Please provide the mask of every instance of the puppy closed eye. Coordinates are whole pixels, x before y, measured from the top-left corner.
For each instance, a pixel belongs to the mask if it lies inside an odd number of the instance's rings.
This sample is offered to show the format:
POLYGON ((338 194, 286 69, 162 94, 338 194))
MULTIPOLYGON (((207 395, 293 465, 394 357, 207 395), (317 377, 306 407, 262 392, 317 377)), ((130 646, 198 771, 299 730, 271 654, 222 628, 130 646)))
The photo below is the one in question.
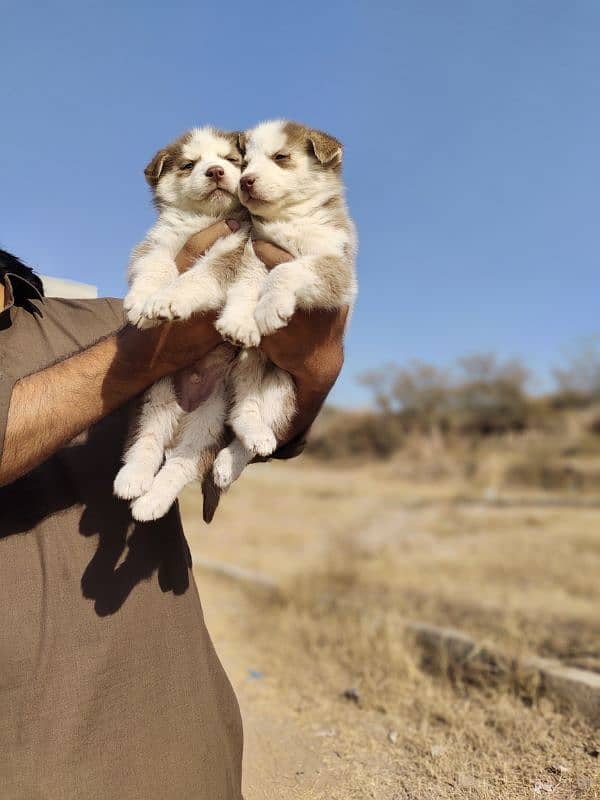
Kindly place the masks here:
POLYGON ((233 156, 229 156, 225 159, 229 162, 237 166, 241 166, 241 159, 238 157, 233 156))
POLYGON ((195 163, 194 161, 190 161, 184 163, 180 165, 179 169, 184 172, 193 170, 195 163))
POLYGON ((273 160, 281 164, 290 160, 290 154, 281 153, 277 153, 272 156, 273 160))

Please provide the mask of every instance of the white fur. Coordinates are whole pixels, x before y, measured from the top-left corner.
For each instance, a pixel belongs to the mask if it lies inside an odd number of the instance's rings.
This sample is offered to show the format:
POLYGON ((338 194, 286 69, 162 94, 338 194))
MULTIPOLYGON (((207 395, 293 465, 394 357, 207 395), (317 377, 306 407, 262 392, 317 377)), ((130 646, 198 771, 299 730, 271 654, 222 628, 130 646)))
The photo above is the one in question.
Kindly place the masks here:
POLYGON ((199 463, 203 453, 217 447, 225 424, 226 412, 225 380, 220 380, 209 398, 194 411, 182 415, 176 441, 165 452, 165 462, 146 492, 137 497, 132 504, 132 515, 136 520, 147 521, 159 518, 166 514, 182 489, 190 482, 199 477, 199 463))
MULTIPOLYGON (((143 327, 164 319, 186 318, 195 312, 223 308, 216 325, 223 337, 245 347, 229 370, 223 362, 223 375, 229 374, 229 384, 219 383, 209 399, 188 415, 178 405, 171 379, 165 379, 149 390, 139 422, 139 433, 125 455, 125 464, 115 482, 116 494, 134 500, 131 511, 136 519, 149 520, 164 515, 184 485, 198 476, 203 454, 219 445, 229 403, 228 421, 236 438, 216 456, 213 468, 214 482, 224 490, 236 479, 255 455, 268 456, 277 448, 277 437, 285 431, 295 411, 294 383, 290 375, 269 363, 257 347, 262 337, 286 325, 296 309, 334 309, 354 303, 356 288, 354 269, 356 242, 354 228, 345 208, 341 181, 336 171, 318 166, 309 152, 294 152, 294 169, 282 169, 271 156, 289 146, 282 121, 261 124, 248 134, 245 171, 255 176, 255 197, 239 196, 253 215, 254 236, 285 248, 295 259, 269 272, 255 255, 251 242, 247 242, 234 283, 226 287, 213 270, 214 263, 239 247, 247 234, 246 229, 220 240, 189 272, 179 277, 173 260, 189 236, 227 213, 206 205, 206 188, 202 170, 195 166, 188 180, 171 172, 159 181, 155 194, 161 205, 161 216, 133 257, 129 270, 130 290, 125 303, 130 321, 143 327)), ((206 165, 205 152, 216 163, 226 162, 223 142, 213 142, 214 134, 202 129, 184 147, 184 155, 206 165)))
MULTIPOLYGON (((252 213, 254 238, 273 242, 296 256, 293 261, 278 266, 269 273, 254 254, 249 242, 244 253, 244 268, 228 292, 226 304, 217 324, 221 334, 251 348, 261 336, 270 334, 287 324, 296 309, 334 309, 353 305, 357 289, 355 276, 356 234, 344 203, 343 188, 337 171, 316 166, 314 158, 307 152, 294 151, 293 168, 284 169, 272 158, 277 152, 290 152, 284 121, 261 123, 247 134, 244 175, 254 176, 253 197, 248 197, 241 188, 239 197, 252 213), (335 208, 326 205, 329 200, 335 201, 335 208)), ((276 434, 283 432, 294 413, 294 383, 288 374, 268 364, 259 350, 247 350, 239 359, 231 375, 235 399, 228 421, 237 436, 236 440, 218 455, 213 470, 215 481, 223 489, 236 479, 253 454, 270 455, 276 447, 276 434)), ((334 157, 341 161, 341 147, 334 157)))
MULTIPOLYGON (((174 259, 189 237, 240 207, 235 196, 240 168, 227 159, 232 143, 208 128, 193 130, 189 141, 182 147, 182 158, 195 161, 194 169, 183 175, 172 169, 160 177, 154 193, 160 210, 159 218, 142 243, 134 250, 128 271, 129 291, 125 301, 125 309, 130 322, 141 327, 159 323, 163 319, 185 319, 195 312, 221 308, 224 302, 226 288, 215 270, 216 261, 234 253, 248 235, 248 227, 242 225, 239 231, 221 239, 186 273, 179 275, 174 259), (214 195, 214 183, 204 174, 210 165, 220 165, 226 173, 220 183, 229 193, 221 192, 214 195)), ((206 451, 216 450, 222 434, 227 408, 225 377, 231 361, 230 348, 218 348, 198 365, 199 370, 211 369, 218 372, 215 388, 208 398, 191 413, 184 412, 178 404, 172 378, 164 378, 146 392, 133 442, 124 455, 124 465, 115 479, 114 490, 118 496, 132 501, 133 518, 143 521, 158 518, 167 512, 183 486, 195 478, 202 477, 206 451)))

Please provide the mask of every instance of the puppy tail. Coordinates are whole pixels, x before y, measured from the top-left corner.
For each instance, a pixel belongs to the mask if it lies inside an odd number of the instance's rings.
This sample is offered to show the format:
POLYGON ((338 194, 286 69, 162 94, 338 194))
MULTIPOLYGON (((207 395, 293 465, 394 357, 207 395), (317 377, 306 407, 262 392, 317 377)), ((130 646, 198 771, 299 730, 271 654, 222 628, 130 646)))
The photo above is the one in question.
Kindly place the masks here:
POLYGON ((219 504, 222 491, 214 482, 212 469, 210 469, 205 476, 202 482, 203 504, 203 519, 206 524, 211 524, 219 504))
POLYGON ((223 444, 221 441, 216 447, 212 447, 202 453, 198 467, 198 476, 201 484, 201 488, 203 496, 203 519, 206 524, 210 524, 213 519, 219 504, 222 491, 214 482, 213 473, 213 466, 215 459, 223 444))

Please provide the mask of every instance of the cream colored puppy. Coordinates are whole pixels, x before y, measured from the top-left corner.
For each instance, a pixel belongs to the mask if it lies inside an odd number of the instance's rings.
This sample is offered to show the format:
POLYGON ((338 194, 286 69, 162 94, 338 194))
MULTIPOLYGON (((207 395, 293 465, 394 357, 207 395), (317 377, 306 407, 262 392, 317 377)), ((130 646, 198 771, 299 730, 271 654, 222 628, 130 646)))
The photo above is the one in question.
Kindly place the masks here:
POLYGON ((231 377, 234 399, 228 422, 236 435, 235 440, 216 457, 213 476, 218 486, 225 488, 237 477, 255 454, 270 455, 295 411, 294 385, 290 376, 270 363, 256 346, 261 338, 286 325, 296 309, 337 309, 354 304, 357 290, 355 267, 357 242, 355 229, 346 205, 341 174, 343 145, 331 136, 295 123, 278 120, 262 123, 239 138, 245 166, 240 179, 239 198, 250 212, 254 238, 269 241, 289 251, 295 258, 269 272, 254 254, 250 241, 245 247, 242 268, 227 293, 226 304, 216 326, 224 337, 247 348, 239 357, 231 377))
MULTIPOLYGON (((185 319, 195 313, 223 308, 228 288, 236 277, 249 231, 246 211, 241 208, 237 195, 242 160, 236 135, 207 127, 193 130, 158 152, 145 171, 159 214, 158 220, 132 254, 128 273, 129 289, 124 305, 129 321, 141 327, 157 324, 162 320, 185 319), (240 229, 215 243, 187 273, 179 275, 174 258, 190 236, 218 220, 234 217, 240 222, 240 229)), ((132 515, 136 520, 144 521, 164 516, 185 484, 209 471, 221 443, 228 406, 226 379, 236 357, 237 349, 225 342, 195 366, 201 382, 201 404, 192 412, 186 413, 178 403, 173 380, 165 377, 147 391, 122 467, 115 480, 114 491, 121 498, 132 500, 132 515)))

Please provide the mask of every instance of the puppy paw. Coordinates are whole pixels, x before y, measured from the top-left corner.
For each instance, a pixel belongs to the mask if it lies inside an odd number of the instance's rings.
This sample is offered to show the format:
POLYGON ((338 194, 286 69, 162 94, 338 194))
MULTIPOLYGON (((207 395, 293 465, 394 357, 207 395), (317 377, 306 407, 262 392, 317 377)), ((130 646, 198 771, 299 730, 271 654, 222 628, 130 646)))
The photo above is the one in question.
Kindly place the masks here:
POLYGON ((132 325, 139 326, 144 317, 144 308, 146 304, 146 298, 137 293, 130 292, 125 298, 124 301, 123 306, 127 319, 132 325))
POLYGON ((144 309, 144 316, 162 321, 185 320, 189 319, 194 313, 207 311, 211 307, 208 301, 203 302, 182 291, 165 290, 154 295, 147 304, 144 309))
POLYGON ((287 325, 295 310, 295 302, 293 296, 287 295, 277 295, 273 293, 269 293, 264 295, 259 301, 255 310, 255 320, 259 331, 262 336, 266 336, 271 334, 287 325))
POLYGON ((181 320, 188 320, 194 313, 204 311, 206 306, 200 304, 192 298, 186 295, 177 294, 169 300, 168 306, 170 315, 168 319, 181 320))
POLYGON ((215 324, 216 328, 223 338, 231 343, 240 345, 244 347, 256 347, 260 342, 260 333, 257 325, 253 317, 249 315, 243 317, 239 315, 225 312, 219 318, 215 324))
POLYGON ((149 491, 136 499, 131 505, 131 509, 132 517, 137 521, 142 522, 146 522, 158 519, 162 517, 167 513, 174 502, 172 498, 167 498, 159 496, 155 493, 149 491))
POLYGON ((174 297, 172 292, 164 290, 156 293, 150 297, 144 306, 142 314, 145 319, 157 321, 170 321, 178 318, 173 313, 171 306, 174 297))
POLYGON ((118 497, 125 500, 131 500, 138 497, 148 491, 154 479, 154 475, 134 464, 125 464, 116 476, 113 486, 114 494, 118 497))
POLYGON ((224 490, 230 486, 234 479, 233 470, 233 461, 232 456, 229 450, 226 448, 219 452, 213 465, 213 476, 216 486, 224 490))
POLYGON ((277 447, 277 441, 274 433, 269 428, 265 427, 264 429, 259 430, 239 436, 247 450, 257 455, 264 456, 268 456, 272 454, 277 447))
POLYGON ((145 330, 156 327, 162 324, 162 320, 149 318, 142 316, 137 324, 138 329, 145 330))

